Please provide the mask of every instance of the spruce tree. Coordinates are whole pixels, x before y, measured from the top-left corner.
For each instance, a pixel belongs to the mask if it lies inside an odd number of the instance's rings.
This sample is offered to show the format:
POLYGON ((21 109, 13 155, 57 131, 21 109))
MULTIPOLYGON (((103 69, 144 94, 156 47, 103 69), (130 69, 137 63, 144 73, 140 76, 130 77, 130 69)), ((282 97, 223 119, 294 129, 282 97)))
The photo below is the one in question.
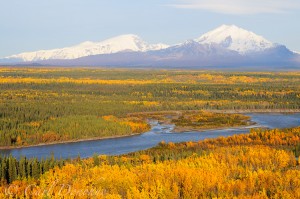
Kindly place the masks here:
POLYGON ((2 167, 1 168, 1 173, 2 179, 5 179, 3 180, 8 181, 7 166, 7 159, 8 158, 4 157, 1 162, 2 167))
POLYGON ((23 157, 21 157, 19 161, 19 173, 18 174, 20 175, 18 175, 21 179, 26 177, 26 173, 25 158, 23 157))
POLYGON ((16 162, 15 157, 14 159, 11 155, 9 158, 8 171, 8 182, 10 183, 17 179, 17 171, 16 162))
POLYGON ((36 179, 38 179, 40 175, 40 171, 39 164, 36 158, 32 161, 32 177, 36 179))

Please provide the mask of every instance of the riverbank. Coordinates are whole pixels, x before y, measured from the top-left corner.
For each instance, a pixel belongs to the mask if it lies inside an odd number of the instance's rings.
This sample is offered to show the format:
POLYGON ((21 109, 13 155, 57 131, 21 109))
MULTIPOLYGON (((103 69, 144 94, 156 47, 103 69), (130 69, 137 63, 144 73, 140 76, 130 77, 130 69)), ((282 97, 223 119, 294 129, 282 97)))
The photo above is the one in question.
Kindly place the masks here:
MULTIPOLYGON (((300 113, 300 109, 256 109, 248 110, 244 109, 238 110, 214 110, 205 109, 201 110, 187 110, 165 111, 157 111, 145 112, 129 113, 128 116, 131 116, 147 114, 175 114, 180 115, 182 111, 189 112, 202 111, 206 111, 214 113, 242 114, 249 113, 267 113, 265 114, 272 113, 300 113)), ((112 136, 100 137, 86 138, 74 140, 59 141, 53 142, 36 144, 23 146, 4 146, 0 147, 0 151, 1 150, 20 149, 25 148, 43 146, 61 144, 76 143, 78 142, 93 141, 111 139, 129 137, 139 135, 146 132, 141 132, 143 133, 138 133, 126 135, 120 135, 112 136)), ((175 127, 173 131, 172 132, 176 133, 189 132, 194 131, 201 132, 211 130, 219 130, 227 128, 234 128, 241 127, 241 128, 256 124, 255 123, 250 123, 246 125, 236 126, 226 126, 218 128, 218 127, 206 128, 202 128, 180 127, 175 127)), ((168 122, 164 122, 164 124, 171 124, 168 122)))
POLYGON ((14 146, 0 147, 0 150, 20 149, 23 148, 35 147, 51 145, 62 144, 75 143, 89 141, 105 140, 112 139, 128 137, 136 136, 141 134, 143 133, 132 133, 134 134, 124 135, 108 136, 104 137, 100 137, 86 138, 74 140, 61 141, 45 143, 36 144, 23 146, 14 146))
POLYGON ((234 113, 232 114, 237 113, 300 113, 300 109, 254 109, 250 110, 242 109, 240 110, 206 110, 208 111, 218 113, 234 113))
POLYGON ((154 111, 144 112, 140 112, 130 113, 126 115, 131 116, 142 114, 164 114, 173 113, 178 114, 183 111, 189 112, 202 111, 206 111, 216 113, 230 113, 234 114, 239 113, 300 113, 300 109, 233 109, 225 110, 207 109, 201 109, 197 110, 179 110, 161 111, 154 111))
POLYGON ((245 125, 228 126, 207 128, 201 128, 185 127, 178 127, 174 128, 171 132, 176 133, 193 132, 201 132, 210 131, 226 129, 231 128, 244 128, 254 125, 258 124, 257 123, 250 121, 249 124, 245 125))
POLYGON ((154 121, 150 131, 139 135, 122 138, 112 139, 104 139, 92 141, 68 143, 64 144, 48 145, 15 149, 7 150, 0 150, 0 154, 3 156, 11 156, 19 158, 22 157, 44 159, 51 156, 52 153, 56 159, 65 158, 76 158, 80 154, 81 158, 91 157, 96 153, 106 155, 120 155, 151 148, 157 146, 161 141, 165 141, 167 143, 171 142, 176 143, 193 141, 195 142, 209 138, 225 137, 235 135, 249 133, 250 129, 253 127, 263 126, 265 128, 275 129, 290 128, 300 126, 300 114, 276 114, 249 114, 254 122, 255 121, 258 125, 247 127, 227 128, 220 130, 211 130, 203 132, 181 133, 170 133, 170 126, 165 126, 154 121))

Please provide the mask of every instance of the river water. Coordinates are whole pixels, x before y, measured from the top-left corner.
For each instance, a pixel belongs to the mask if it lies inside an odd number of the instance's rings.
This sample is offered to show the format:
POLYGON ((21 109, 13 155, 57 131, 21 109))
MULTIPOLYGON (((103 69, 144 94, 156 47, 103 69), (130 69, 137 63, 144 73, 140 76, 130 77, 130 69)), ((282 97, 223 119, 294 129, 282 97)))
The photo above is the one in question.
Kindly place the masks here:
POLYGON ((150 122, 152 126, 151 130, 143 134, 129 137, 116 138, 100 140, 76 142, 77 143, 71 143, 48 145, 38 146, 25 148, 0 150, 0 154, 5 155, 12 155, 18 158, 21 156, 43 158, 49 157, 52 153, 57 158, 73 158, 79 155, 82 157, 89 157, 96 153, 99 154, 115 155, 128 153, 153 147, 162 141, 169 142, 174 142, 195 141, 202 140, 206 138, 214 138, 220 136, 228 136, 236 134, 248 133, 250 128, 264 127, 269 128, 283 128, 300 126, 300 113, 292 114, 286 114, 270 113, 266 114, 260 113, 245 114, 249 115, 256 124, 251 126, 239 128, 228 128, 220 130, 211 130, 200 132, 195 132, 173 133, 171 131, 174 126, 170 125, 162 125, 154 121, 150 122))

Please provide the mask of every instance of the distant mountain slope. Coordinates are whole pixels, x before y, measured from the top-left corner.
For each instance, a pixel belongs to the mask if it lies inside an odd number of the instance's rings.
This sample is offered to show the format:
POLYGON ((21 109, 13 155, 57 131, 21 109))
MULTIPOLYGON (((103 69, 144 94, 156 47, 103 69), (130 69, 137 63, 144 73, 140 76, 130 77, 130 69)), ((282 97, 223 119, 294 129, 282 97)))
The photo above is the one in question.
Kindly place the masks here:
POLYGON ((275 47, 276 45, 262 37, 262 36, 257 35, 252 32, 245 30, 234 25, 223 25, 218 28, 207 33, 196 39, 196 41, 202 44, 210 44, 215 43, 227 49, 236 51, 240 53, 241 54, 247 54, 247 53, 263 51, 267 49, 275 47))
POLYGON ((95 42, 87 41, 75 46, 63 48, 62 49, 44 50, 33 52, 27 52, 7 57, 5 58, 10 59, 17 59, 23 61, 35 61, 53 59, 73 59, 93 55, 104 54, 108 54, 120 52, 125 51, 140 51, 142 52, 150 50, 157 50, 169 47, 168 45, 162 44, 149 44, 144 41, 136 35, 130 34, 128 35, 123 35, 102 41, 103 42, 95 42))
POLYGON ((46 60, 40 63, 47 65, 81 66, 106 66, 129 67, 160 67, 201 68, 237 68, 239 69, 245 67, 249 68, 254 67, 261 70, 274 68, 275 69, 289 69, 297 67, 297 62, 293 61, 294 54, 283 46, 274 47, 259 53, 254 53, 246 55, 242 55, 235 51, 229 50, 216 44, 200 44, 196 42, 188 42, 183 44, 160 50, 143 52, 124 52, 109 54, 89 56, 71 60, 46 60))
POLYGON ((149 66, 162 67, 191 67, 195 68, 200 67, 257 67, 261 69, 272 68, 300 68, 300 55, 290 50, 283 45, 273 43, 262 37, 256 34, 233 25, 223 25, 193 40, 189 40, 179 44, 170 46, 163 44, 149 44, 135 35, 124 35, 96 43, 92 42, 85 42, 75 46, 66 48, 13 55, 2 61, 13 61, 14 63, 27 64, 60 65, 63 66, 104 66, 145 67, 149 66))

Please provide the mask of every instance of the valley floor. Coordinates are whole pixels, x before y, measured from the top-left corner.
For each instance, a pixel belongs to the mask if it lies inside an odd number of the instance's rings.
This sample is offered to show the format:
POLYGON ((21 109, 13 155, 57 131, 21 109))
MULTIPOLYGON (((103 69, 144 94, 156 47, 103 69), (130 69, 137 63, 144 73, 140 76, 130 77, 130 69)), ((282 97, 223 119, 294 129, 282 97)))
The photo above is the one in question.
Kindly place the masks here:
POLYGON ((300 76, 299 72, 224 72, 180 70, 155 70, 84 68, 27 68, 1 67, 0 72, 0 148, 19 147, 61 142, 124 136, 145 132, 150 128, 144 118, 136 117, 128 117, 128 113, 171 111, 183 110, 187 112, 183 118, 173 118, 177 128, 184 127, 188 130, 198 130, 243 125, 228 120, 228 124, 221 117, 215 126, 209 119, 188 116, 189 110, 210 110, 216 114, 242 112, 288 112, 299 111, 300 103, 300 92, 299 88, 300 76))

